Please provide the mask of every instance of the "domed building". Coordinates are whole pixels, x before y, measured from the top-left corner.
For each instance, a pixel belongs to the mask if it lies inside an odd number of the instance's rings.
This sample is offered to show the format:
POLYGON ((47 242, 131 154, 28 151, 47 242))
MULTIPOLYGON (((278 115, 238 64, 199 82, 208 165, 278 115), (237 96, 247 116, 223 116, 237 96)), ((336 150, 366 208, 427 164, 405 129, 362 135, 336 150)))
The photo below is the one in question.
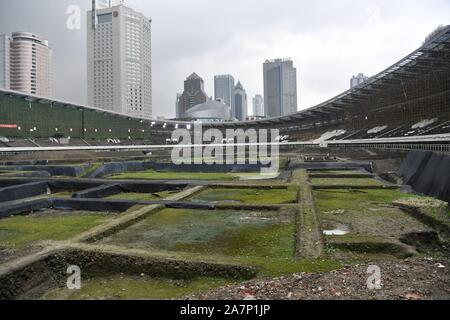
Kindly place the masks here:
POLYGON ((228 106, 220 101, 213 100, 209 100, 204 103, 197 105, 193 107, 188 110, 183 114, 182 119, 188 121, 216 122, 231 121, 231 107, 228 106))

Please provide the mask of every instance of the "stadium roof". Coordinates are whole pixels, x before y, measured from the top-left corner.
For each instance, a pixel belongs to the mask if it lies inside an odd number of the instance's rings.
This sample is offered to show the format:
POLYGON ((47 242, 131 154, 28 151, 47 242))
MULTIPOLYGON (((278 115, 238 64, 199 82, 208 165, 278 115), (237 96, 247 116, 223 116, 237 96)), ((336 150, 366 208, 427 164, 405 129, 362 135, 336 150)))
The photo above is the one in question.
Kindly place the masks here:
POLYGON ((23 99, 28 102, 47 103, 64 107, 71 108, 80 108, 89 110, 101 113, 106 113, 123 117, 130 119, 152 123, 152 125, 168 127, 173 127, 177 124, 182 126, 191 124, 190 122, 182 121, 178 121, 162 119, 150 119, 140 118, 133 116, 125 114, 102 109, 90 106, 50 98, 46 97, 29 94, 17 91, 0 88, 0 95, 3 95, 11 97, 15 97, 19 99, 23 99))

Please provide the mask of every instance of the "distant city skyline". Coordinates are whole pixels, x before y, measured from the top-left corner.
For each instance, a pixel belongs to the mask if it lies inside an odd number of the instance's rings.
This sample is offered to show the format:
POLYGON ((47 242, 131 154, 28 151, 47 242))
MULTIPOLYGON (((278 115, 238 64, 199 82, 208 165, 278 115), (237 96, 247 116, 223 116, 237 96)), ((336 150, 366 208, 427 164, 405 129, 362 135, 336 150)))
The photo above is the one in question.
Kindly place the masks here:
MULTIPOLYGON (((406 7, 402 1, 372 0, 357 2, 348 0, 319 2, 280 0, 278 4, 284 8, 283 13, 274 15, 272 2, 264 0, 249 0, 244 2, 236 0, 216 1, 212 4, 204 0, 156 2, 137 0, 126 0, 124 4, 153 19, 152 55, 153 61, 153 117, 164 116, 170 118, 175 116, 174 103, 175 95, 183 89, 182 80, 194 70, 204 76, 205 89, 212 97, 214 88, 214 74, 232 74, 244 83, 249 97, 263 92, 261 63, 267 58, 290 56, 301 73, 298 78, 299 110, 316 105, 348 89, 351 76, 362 71, 369 75, 374 75, 412 51, 440 24, 448 24, 449 2, 445 0, 409 1, 406 7), (210 15, 212 5, 220 15, 210 15), (239 11, 233 10, 238 5, 239 11)), ((10 34, 16 31, 28 31, 39 34, 48 39, 54 52, 54 98, 83 104, 87 103, 86 80, 86 12, 90 9, 91 1, 69 0, 32 2, 28 0, 0 1, 0 33, 10 34), (66 26, 69 15, 66 10, 73 5, 79 6, 81 10, 81 29, 69 30, 66 26)))

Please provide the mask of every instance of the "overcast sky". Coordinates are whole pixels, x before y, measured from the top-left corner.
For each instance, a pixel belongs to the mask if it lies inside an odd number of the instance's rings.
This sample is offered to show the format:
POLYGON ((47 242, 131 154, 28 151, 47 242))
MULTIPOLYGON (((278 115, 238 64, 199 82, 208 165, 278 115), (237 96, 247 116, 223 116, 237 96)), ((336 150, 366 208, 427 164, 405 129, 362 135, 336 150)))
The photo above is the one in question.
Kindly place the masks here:
MULTIPOLYGON (((297 67, 299 110, 318 104, 348 89, 351 76, 360 72, 373 75, 394 63, 419 47, 427 34, 440 24, 450 24, 450 0, 326 0, 320 1, 284 0, 126 0, 125 4, 153 19, 152 33, 153 103, 154 116, 174 117, 175 113, 175 98, 177 92, 182 92, 184 79, 194 71, 204 78, 206 91, 211 97, 214 93, 213 75, 229 73, 241 81, 247 91, 250 110, 252 96, 263 93, 262 63, 266 58, 291 57, 297 67)), ((28 31, 40 34, 47 38, 54 51, 54 91, 55 98, 86 104, 86 13, 92 0, 0 0, 0 33, 10 33, 14 31, 28 31), (66 29, 67 10, 68 5, 79 5, 82 11, 81 30, 66 29)))

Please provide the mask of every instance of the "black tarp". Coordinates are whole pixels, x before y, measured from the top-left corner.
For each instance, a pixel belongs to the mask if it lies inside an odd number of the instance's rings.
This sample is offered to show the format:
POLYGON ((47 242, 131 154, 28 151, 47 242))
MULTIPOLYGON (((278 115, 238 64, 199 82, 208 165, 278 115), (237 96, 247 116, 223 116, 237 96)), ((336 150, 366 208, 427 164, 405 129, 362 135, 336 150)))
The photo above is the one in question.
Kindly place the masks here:
POLYGON ((448 202, 450 199, 450 154, 431 152, 411 151, 399 169, 399 175, 403 177, 405 184, 410 186, 417 192, 432 196, 448 202))

